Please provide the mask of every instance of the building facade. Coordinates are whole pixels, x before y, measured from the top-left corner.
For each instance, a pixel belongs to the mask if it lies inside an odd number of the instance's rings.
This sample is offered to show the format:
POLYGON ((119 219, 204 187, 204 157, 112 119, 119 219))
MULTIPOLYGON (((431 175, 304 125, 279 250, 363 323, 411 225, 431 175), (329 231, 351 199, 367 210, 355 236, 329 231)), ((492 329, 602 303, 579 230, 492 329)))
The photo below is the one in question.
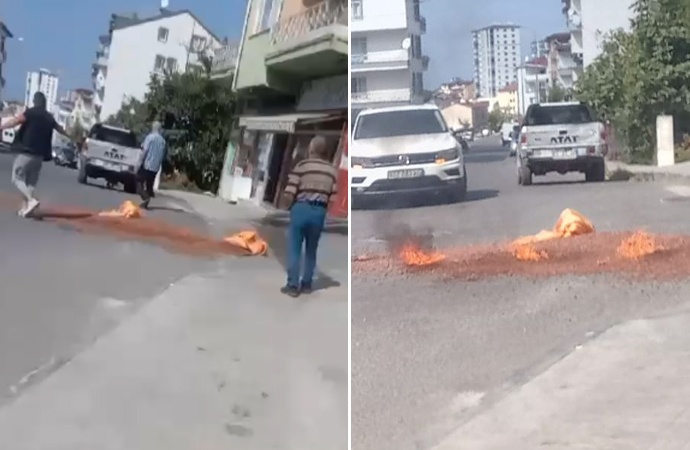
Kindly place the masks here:
POLYGON ((520 63, 521 54, 520 27, 512 24, 498 24, 473 31, 474 80, 481 98, 495 98, 500 89, 517 80, 517 68, 520 63))
POLYGON ((601 53, 603 40, 608 33, 617 29, 629 30, 630 22, 634 17, 634 13, 631 9, 634 0, 561 0, 562 8, 571 37, 572 54, 578 64, 585 68, 593 62, 601 53))
POLYGON ((148 91, 148 85, 153 75, 162 75, 168 72, 185 72, 191 70, 201 70, 200 55, 211 55, 213 51, 221 46, 221 40, 217 37, 189 10, 173 11, 162 8, 157 16, 141 18, 135 15, 129 16, 112 15, 108 34, 100 37, 92 74, 94 90, 96 94, 95 102, 98 110, 100 120, 105 120, 119 111, 123 104, 135 99, 142 100, 148 91))
POLYGON ((351 68, 351 98, 353 113, 366 108, 422 103, 428 98, 424 88, 424 73, 429 67, 429 57, 423 53, 422 37, 426 32, 426 19, 421 15, 420 0, 351 0, 350 14, 351 48, 352 53, 351 68))
POLYGON ((545 56, 540 58, 532 59, 519 66, 517 71, 517 75, 518 116, 522 117, 530 105, 535 103, 546 102, 550 85, 550 76, 548 72, 548 61, 545 56))
POLYGON ((4 22, 0 21, 0 106, 5 99, 4 99, 3 93, 6 82, 4 75, 3 67, 7 61, 7 50, 6 43, 7 39, 14 37, 4 22))
POLYGON ((570 33, 558 33, 549 36, 546 38, 549 48, 547 55, 548 71, 551 87, 558 87, 568 92, 573 89, 582 71, 582 67, 577 61, 572 52, 572 39, 570 33))
POLYGON ((496 103, 500 109, 504 112, 513 116, 517 116, 518 112, 518 83, 514 82, 501 89, 498 93, 496 99, 496 103))
POLYGON ((287 175, 297 162, 304 158, 311 138, 319 134, 327 139, 331 162, 340 168, 340 196, 330 213, 347 216, 347 197, 348 39, 348 0, 249 0, 242 37, 238 50, 231 43, 222 47, 214 60, 213 77, 219 79, 232 76, 233 86, 241 103, 228 147, 218 195, 226 201, 248 200, 260 204, 268 203, 276 206, 287 181, 287 175))
POLYGON ((33 97, 37 92, 41 92, 46 96, 48 109, 51 112, 55 113, 58 96, 59 78, 57 74, 53 73, 47 69, 38 69, 40 70, 27 73, 24 104, 28 107, 32 106, 33 101, 33 97))
POLYGON ((549 47, 548 42, 544 39, 538 39, 540 40, 535 40, 530 43, 530 58, 537 58, 548 55, 549 47))

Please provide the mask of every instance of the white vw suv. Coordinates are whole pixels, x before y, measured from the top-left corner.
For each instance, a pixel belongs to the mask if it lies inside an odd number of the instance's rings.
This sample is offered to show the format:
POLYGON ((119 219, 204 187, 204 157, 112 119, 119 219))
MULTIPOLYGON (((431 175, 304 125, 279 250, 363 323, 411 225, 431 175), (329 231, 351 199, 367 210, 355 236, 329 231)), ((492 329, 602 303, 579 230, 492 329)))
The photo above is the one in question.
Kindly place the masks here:
POLYGON ((355 120, 350 151, 351 167, 349 171, 353 206, 365 198, 385 198, 395 195, 426 194, 434 195, 441 194, 454 201, 463 201, 467 191, 467 181, 462 148, 451 132, 437 106, 426 104, 373 109, 362 111, 355 120))

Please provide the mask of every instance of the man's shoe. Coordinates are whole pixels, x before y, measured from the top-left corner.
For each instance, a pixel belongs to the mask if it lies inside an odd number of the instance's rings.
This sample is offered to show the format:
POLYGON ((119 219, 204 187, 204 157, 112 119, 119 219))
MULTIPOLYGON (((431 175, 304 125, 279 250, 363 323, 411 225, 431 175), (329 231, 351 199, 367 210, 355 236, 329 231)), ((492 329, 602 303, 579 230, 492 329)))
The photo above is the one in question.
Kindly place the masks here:
POLYGON ((296 298, 300 295, 300 290, 296 287, 288 285, 286 285, 280 289, 281 293, 282 293, 291 297, 296 298))
POLYGON ((150 200, 147 200, 140 203, 140 208, 144 209, 148 209, 149 207, 150 200))
POLYGON ((26 207, 24 211, 23 217, 27 217, 31 216, 40 205, 40 202, 36 199, 33 199, 29 200, 26 207))
POLYGON ((304 284, 304 282, 301 286, 301 290, 300 288, 301 293, 306 294, 310 294, 314 291, 313 290, 311 283, 309 284, 304 284))

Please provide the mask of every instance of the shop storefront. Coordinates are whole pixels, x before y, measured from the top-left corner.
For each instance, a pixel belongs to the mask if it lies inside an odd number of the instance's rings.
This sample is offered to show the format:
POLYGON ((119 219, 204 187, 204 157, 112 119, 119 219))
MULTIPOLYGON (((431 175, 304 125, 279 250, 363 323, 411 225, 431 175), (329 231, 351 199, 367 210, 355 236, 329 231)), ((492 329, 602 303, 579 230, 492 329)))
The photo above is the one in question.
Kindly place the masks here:
MULTIPOLYGON (((310 140, 317 135, 326 137, 329 154, 329 160, 340 168, 347 167, 347 162, 343 163, 343 153, 346 160, 347 110, 347 77, 336 77, 328 79, 312 81, 303 87, 303 91, 294 113, 282 115, 240 117, 239 124, 241 138, 238 145, 231 144, 226 151, 226 161, 221 182, 221 194, 225 200, 236 201, 241 199, 253 201, 258 204, 268 203, 278 207, 281 194, 284 190, 289 172, 298 162, 306 157, 310 140)), ((343 207, 333 208, 332 214, 343 216, 343 207)), ((347 189, 340 189, 341 193, 347 205, 347 189)))

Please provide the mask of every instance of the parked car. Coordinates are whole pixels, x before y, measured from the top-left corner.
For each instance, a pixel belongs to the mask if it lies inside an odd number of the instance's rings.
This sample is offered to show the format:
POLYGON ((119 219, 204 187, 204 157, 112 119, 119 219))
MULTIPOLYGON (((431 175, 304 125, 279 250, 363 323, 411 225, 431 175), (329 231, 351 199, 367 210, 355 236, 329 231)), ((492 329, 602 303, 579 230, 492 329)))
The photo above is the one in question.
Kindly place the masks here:
POLYGON ((579 102, 531 104, 526 111, 524 124, 521 130, 517 161, 518 183, 523 186, 532 184, 533 175, 541 176, 553 171, 562 174, 573 172, 584 173, 586 182, 597 182, 605 180, 605 157, 608 151, 606 130, 604 124, 596 120, 586 104, 579 102))
POLYGON ((366 198, 385 198, 396 195, 405 196, 419 194, 431 196, 443 195, 456 201, 463 201, 467 192, 467 179, 461 143, 453 136, 438 107, 432 104, 425 104, 373 109, 362 111, 355 120, 350 151, 351 165, 350 176, 353 207, 366 198))
POLYGON ((510 152, 509 154, 512 158, 512 156, 516 156, 520 137, 520 125, 514 125, 512 130, 510 134, 511 141, 510 144, 510 152))
POLYGON ((130 130, 97 123, 91 129, 80 153, 78 159, 78 183, 87 184, 89 178, 103 178, 110 185, 123 184, 125 192, 132 193, 137 193, 137 171, 142 155, 142 151, 138 144, 136 135, 130 130))
POLYGON ((53 149, 53 161, 56 166, 61 166, 73 168, 77 168, 77 153, 74 144, 69 143, 71 144, 56 146, 53 149))

